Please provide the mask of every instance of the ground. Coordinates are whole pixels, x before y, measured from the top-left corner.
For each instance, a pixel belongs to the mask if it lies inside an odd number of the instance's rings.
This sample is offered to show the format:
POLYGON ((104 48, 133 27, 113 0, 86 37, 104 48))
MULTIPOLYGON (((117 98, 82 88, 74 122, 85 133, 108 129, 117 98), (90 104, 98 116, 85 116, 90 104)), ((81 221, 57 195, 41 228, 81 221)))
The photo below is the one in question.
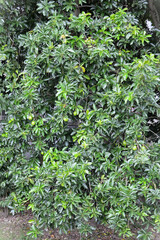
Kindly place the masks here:
MULTIPOLYGON (((14 216, 10 215, 6 217, 4 212, 0 209, 0 240, 26 240, 25 236, 29 228, 28 220, 33 218, 32 217, 29 213, 28 213, 24 215, 18 215, 14 216)), ((45 231, 43 236, 41 239, 44 240, 125 240, 125 239, 118 237, 116 233, 107 227, 102 225, 98 225, 94 223, 92 223, 96 228, 96 229, 92 234, 87 237, 80 237, 79 233, 75 230, 73 231, 69 231, 68 234, 64 234, 60 235, 58 231, 59 230, 50 231, 52 230, 47 230, 45 231)), ((153 236, 153 240, 160 240, 160 234, 157 234, 153 236)), ((130 238, 126 240, 135 240, 135 238, 130 238)))
POLYGON ((28 220, 26 216, 25 220, 22 216, 15 216, 9 215, 11 216, 6 217, 4 212, 1 209, 0 212, 0 240, 23 240, 25 235, 26 230, 27 231, 26 227, 27 227, 26 223, 27 223, 29 219, 28 220))

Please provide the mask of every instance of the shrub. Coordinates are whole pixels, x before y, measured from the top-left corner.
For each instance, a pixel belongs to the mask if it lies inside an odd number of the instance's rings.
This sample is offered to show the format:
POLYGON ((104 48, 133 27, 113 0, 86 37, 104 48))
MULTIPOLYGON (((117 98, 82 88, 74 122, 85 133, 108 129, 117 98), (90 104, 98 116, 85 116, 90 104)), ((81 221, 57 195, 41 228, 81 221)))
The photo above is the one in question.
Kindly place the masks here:
MULTIPOLYGON (((160 143, 157 136, 156 141, 149 142, 147 135, 150 130, 148 123, 149 114, 159 115, 158 93, 159 89, 159 57, 150 52, 149 45, 150 36, 139 26, 137 20, 125 9, 121 9, 112 15, 96 18, 89 13, 83 12, 77 17, 72 14, 68 17, 52 10, 49 15, 49 9, 54 6, 50 5, 44 14, 49 20, 37 25, 34 29, 19 37, 19 46, 26 54, 24 63, 24 69, 17 70, 12 77, 13 81, 7 87, 11 93, 7 96, 10 102, 7 109, 9 118, 1 137, 1 165, 6 168, 6 173, 13 190, 9 197, 10 207, 14 211, 21 211, 27 208, 32 210, 36 219, 29 234, 36 238, 40 228, 45 226, 58 227, 64 231, 76 227, 84 234, 92 229, 88 225, 91 218, 106 224, 118 231, 120 235, 131 237, 133 224, 142 229, 149 225, 159 226, 159 207, 160 192, 159 185, 160 143)), ((140 238, 145 233, 139 233, 140 238)), ((42 7, 39 3, 39 12, 42 7)))

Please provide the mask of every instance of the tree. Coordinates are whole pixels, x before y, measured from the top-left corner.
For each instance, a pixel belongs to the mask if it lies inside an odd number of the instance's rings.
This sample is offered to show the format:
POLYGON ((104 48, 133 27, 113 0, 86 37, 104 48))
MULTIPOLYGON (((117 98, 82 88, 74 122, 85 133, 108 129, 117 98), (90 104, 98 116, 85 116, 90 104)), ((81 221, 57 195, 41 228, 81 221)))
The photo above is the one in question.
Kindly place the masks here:
MULTIPOLYGON (((36 238, 40 228, 45 226, 58 227, 65 231, 76 226, 83 233, 87 233, 90 229, 87 222, 93 218, 109 225, 117 230, 120 235, 129 237, 133 235, 131 228, 132 224, 138 224, 140 229, 148 224, 159 225, 159 158, 159 132, 152 133, 157 137, 152 138, 151 131, 155 132, 148 125, 149 117, 154 115, 154 119, 159 120, 159 56, 152 52, 154 40, 151 35, 144 30, 139 9, 143 6, 132 1, 101 1, 98 5, 96 1, 60 1, 44 1, 37 2, 38 9, 34 13, 34 21, 30 21, 25 9, 32 13, 32 5, 35 1, 27 3, 26 8, 22 5, 23 19, 18 23, 22 28, 13 27, 9 31, 9 36, 13 36, 11 42, 7 36, 8 46, 3 46, 1 40, 1 52, 3 68, 1 74, 4 86, 2 94, 8 115, 8 121, 5 125, 1 138, 1 187, 4 191, 8 183, 7 200, 12 211, 21 211, 25 209, 31 209, 35 217, 34 225, 29 234, 36 238), (131 6, 135 6, 135 11, 139 20, 131 12, 131 6), (8 47, 14 55, 9 54, 8 47)), ((15 5, 14 9, 19 13, 19 5, 15 5)), ((139 232, 139 238, 147 233, 139 232)), ((4 24, 2 32, 7 31, 4 24)), ((147 6, 144 10, 147 15, 147 6)))

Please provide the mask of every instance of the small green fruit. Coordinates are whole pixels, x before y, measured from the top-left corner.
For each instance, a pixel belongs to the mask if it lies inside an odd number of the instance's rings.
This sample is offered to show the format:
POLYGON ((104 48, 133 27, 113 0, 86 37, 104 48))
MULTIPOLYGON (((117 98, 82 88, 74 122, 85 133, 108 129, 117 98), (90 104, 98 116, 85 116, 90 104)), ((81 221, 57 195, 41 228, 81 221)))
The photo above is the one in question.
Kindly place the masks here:
POLYGON ((33 118, 32 115, 28 115, 30 116, 26 117, 30 120, 34 119, 33 118))
POLYGON ((137 138, 141 138, 142 135, 138 134, 140 135, 137 135, 137 138))
POLYGON ((77 112, 75 110, 73 114, 75 117, 77 114, 77 112))
POLYGON ((137 138, 141 138, 142 136, 142 132, 139 132, 138 136, 137 134, 137 138))
POLYGON ((65 117, 62 119, 66 122, 68 122, 69 119, 65 117))
POLYGON ((33 127, 35 125, 35 121, 32 121, 31 124, 33 127))
POLYGON ((122 146, 126 146, 127 144, 125 140, 124 140, 122 144, 124 145, 122 146))
POLYGON ((141 148, 142 151, 145 151, 146 149, 145 145, 144 147, 143 145, 141 148))
POLYGON ((44 155, 44 152, 42 150, 41 155, 44 155))
POLYGON ((132 149, 135 151, 137 150, 137 146, 135 144, 132 149))

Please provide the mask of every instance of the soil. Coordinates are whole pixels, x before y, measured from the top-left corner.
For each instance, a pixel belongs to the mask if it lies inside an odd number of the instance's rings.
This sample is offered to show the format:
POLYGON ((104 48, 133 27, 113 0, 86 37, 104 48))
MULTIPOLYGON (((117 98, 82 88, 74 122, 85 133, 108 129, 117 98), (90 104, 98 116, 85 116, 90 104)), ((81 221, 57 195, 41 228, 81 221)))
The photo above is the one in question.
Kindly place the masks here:
POLYGON ((25 218, 21 216, 16 216, 10 215, 6 217, 6 213, 1 210, 0 211, 0 240, 24 240, 25 234, 28 230, 27 227, 28 229, 27 223, 29 219, 29 216, 25 216, 25 218))
POLYGON ((50 233, 51 234, 47 236, 47 233, 45 233, 45 237, 47 237, 43 239, 46 240, 51 240, 49 239, 58 240, 126 240, 121 237, 120 239, 115 232, 108 228, 102 225, 98 225, 93 222, 92 221, 92 226, 96 227, 96 231, 95 229, 91 235, 90 233, 87 237, 83 237, 78 233, 79 232, 75 230, 71 231, 68 231, 68 234, 59 234, 58 230, 54 230, 54 231, 50 233))
MULTIPOLYGON (((9 215, 6 217, 4 212, 0 209, 0 240, 25 240, 26 238, 26 234, 29 230, 30 225, 29 227, 28 221, 33 218, 29 213, 26 214, 22 216, 23 215, 14 215, 16 216, 9 215)), ((81 237, 77 230, 73 230, 75 231, 70 231, 69 230, 67 234, 59 234, 58 230, 53 230, 55 231, 49 230, 45 230, 43 236, 36 240, 89 240, 125 240, 125 239, 121 237, 121 238, 117 236, 117 235, 114 231, 107 227, 103 225, 97 224, 93 222, 92 221, 92 226, 96 227, 96 230, 93 231, 93 233, 86 237, 81 237)), ((155 234, 157 235, 153 236, 153 240, 160 240, 160 234, 155 234)), ((137 238, 130 238, 126 240, 134 240, 137 238)))

